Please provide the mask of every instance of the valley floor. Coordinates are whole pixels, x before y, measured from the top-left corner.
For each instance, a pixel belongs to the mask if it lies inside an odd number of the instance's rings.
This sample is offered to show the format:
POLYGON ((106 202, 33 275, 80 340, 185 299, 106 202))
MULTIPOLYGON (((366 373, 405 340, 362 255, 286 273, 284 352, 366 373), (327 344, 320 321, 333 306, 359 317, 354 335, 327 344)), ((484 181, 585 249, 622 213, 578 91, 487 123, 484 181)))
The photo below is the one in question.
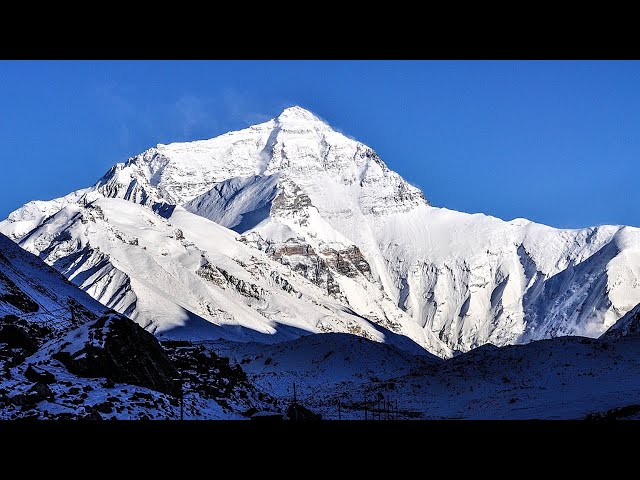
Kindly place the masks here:
POLYGON ((500 348, 487 345, 444 362, 409 355, 390 347, 339 334, 325 334, 275 345, 215 343, 208 346, 222 355, 228 355, 242 366, 255 386, 284 402, 292 400, 294 381, 300 403, 328 419, 365 419, 365 401, 368 418, 429 419, 582 419, 588 416, 604 415, 607 411, 640 403, 640 337, 627 337, 612 342, 579 337, 566 337, 500 348))

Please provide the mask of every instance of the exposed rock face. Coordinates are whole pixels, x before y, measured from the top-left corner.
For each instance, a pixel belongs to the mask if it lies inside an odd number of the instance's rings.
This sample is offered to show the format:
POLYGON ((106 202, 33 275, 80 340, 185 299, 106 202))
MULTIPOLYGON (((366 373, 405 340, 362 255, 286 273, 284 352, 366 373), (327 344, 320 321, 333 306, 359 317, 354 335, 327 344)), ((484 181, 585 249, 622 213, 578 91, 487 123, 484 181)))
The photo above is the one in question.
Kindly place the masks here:
POLYGON ((300 274, 321 288, 326 289, 327 293, 337 298, 341 298, 341 291, 331 272, 330 266, 324 256, 317 253, 312 246, 308 244, 295 239, 291 239, 282 244, 271 245, 267 248, 266 253, 270 254, 273 258, 284 265, 288 265, 292 270, 300 274))
POLYGON ((606 332, 601 337, 602 340, 613 340, 628 336, 640 336, 640 304, 639 304, 624 316, 606 332))
POLYGON ((18 394, 8 398, 8 401, 13 404, 28 408, 44 400, 48 400, 53 399, 54 396, 52 391, 46 384, 40 383, 35 383, 27 392, 18 394))
POLYGON ((236 277, 225 270, 221 268, 218 269, 226 281, 231 285, 241 294, 247 297, 257 299, 261 299, 265 293, 263 289, 252 283, 243 280, 236 277))
POLYGON ((205 279, 219 286, 223 286, 225 284, 226 280, 218 268, 213 265, 207 261, 205 261, 196 272, 196 274, 205 279))
POLYGON ((291 238, 281 243, 265 242, 254 234, 247 237, 241 237, 241 241, 248 243, 257 248, 263 250, 274 259, 289 267, 323 289, 329 294, 343 301, 347 300, 342 293, 339 285, 335 279, 335 275, 343 275, 352 279, 362 274, 369 282, 371 279, 371 268, 356 245, 343 249, 337 249, 326 247, 319 253, 309 244, 303 240, 291 238))
POLYGON ((25 293, 16 286, 17 285, 0 270, 0 302, 5 302, 15 307, 25 313, 36 313, 39 309, 39 305, 25 293))
POLYGON ((36 383, 46 384, 50 384, 55 383, 56 379, 54 375, 46 370, 39 367, 33 365, 29 365, 25 371, 24 376, 29 380, 36 383))
POLYGON ((83 377, 105 377, 116 382, 128 383, 171 394, 177 392, 179 387, 173 379, 178 377, 178 372, 169 360, 155 337, 130 320, 114 314, 100 318, 84 328, 87 339, 86 343, 65 345, 54 357, 65 365, 70 372, 83 377))
POLYGON ((328 248, 323 250, 322 252, 328 265, 339 273, 351 278, 356 277, 359 273, 370 279, 371 277, 371 270, 368 263, 357 246, 354 245, 349 248, 338 250, 328 248))
POLYGON ((277 285, 284 291, 299 298, 303 297, 302 296, 289 281, 284 278, 276 272, 272 270, 270 277, 274 284, 277 285))
MULTIPOLYGON (((300 217, 304 219, 308 218, 307 207, 313 206, 309 197, 295 183, 290 180, 283 178, 280 182, 281 190, 279 194, 273 199, 271 207, 271 214, 276 214, 284 217, 291 216, 300 217)), ((300 220, 302 225, 306 225, 306 220, 300 220)))
POLYGON ((28 353, 32 353, 36 351, 38 347, 38 344, 36 340, 30 332, 24 321, 20 321, 16 316, 9 315, 0 320, 0 343, 4 343, 11 348, 23 349, 28 353))
POLYGON ((202 346, 180 341, 165 341, 162 345, 166 348, 169 357, 175 366, 179 369, 181 376, 185 382, 185 390, 192 392, 197 392, 204 398, 212 399, 227 410, 230 404, 244 405, 245 412, 251 412, 266 405, 277 410, 277 400, 257 390, 248 379, 247 375, 240 365, 230 363, 229 358, 219 356, 217 353, 202 346))

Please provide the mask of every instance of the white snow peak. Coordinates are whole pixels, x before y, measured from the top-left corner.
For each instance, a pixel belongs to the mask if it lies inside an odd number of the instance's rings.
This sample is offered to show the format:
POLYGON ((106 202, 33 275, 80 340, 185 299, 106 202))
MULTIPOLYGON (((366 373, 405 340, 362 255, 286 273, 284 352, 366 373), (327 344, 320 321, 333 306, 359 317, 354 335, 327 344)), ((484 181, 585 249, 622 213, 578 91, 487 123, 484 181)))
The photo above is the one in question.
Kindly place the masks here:
POLYGON ((0 223, 0 231, 43 258, 97 298, 152 330, 204 336, 198 325, 217 326, 206 334, 269 341, 326 331, 348 332, 390 342, 399 334, 443 357, 489 343, 501 345, 572 334, 598 336, 640 301, 640 230, 631 227, 605 226, 575 230, 560 230, 519 219, 509 222, 481 214, 472 215, 430 206, 421 191, 390 170, 373 149, 336 131, 308 110, 294 105, 267 122, 206 140, 159 145, 116 165, 93 186, 48 202, 30 202, 0 223))

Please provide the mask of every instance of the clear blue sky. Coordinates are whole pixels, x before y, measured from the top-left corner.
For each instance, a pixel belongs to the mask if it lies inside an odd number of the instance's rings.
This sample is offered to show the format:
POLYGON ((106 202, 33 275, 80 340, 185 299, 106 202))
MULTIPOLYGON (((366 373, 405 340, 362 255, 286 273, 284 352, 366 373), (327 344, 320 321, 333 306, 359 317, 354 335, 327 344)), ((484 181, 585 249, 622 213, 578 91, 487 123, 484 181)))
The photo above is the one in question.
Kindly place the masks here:
POLYGON ((78 61, 0 61, 0 156, 1 160, 0 219, 30 199, 48 199, 94 183, 110 166, 159 143, 207 138, 276 116, 285 107, 297 104, 309 109, 345 133, 373 147, 391 168, 420 188, 434 205, 470 212, 483 212, 506 219, 522 217, 560 227, 576 227, 608 223, 640 225, 640 62, 521 61, 417 61, 288 61, 152 61, 78 61))

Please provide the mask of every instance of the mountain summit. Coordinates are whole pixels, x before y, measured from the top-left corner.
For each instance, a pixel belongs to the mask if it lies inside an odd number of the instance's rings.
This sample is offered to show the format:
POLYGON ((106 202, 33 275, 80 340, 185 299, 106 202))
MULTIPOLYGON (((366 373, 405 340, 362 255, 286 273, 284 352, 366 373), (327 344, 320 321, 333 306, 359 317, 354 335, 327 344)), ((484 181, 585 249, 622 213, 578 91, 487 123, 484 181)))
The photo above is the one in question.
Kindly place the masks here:
POLYGON ((321 123, 327 125, 311 112, 299 106, 292 106, 284 109, 282 113, 276 117, 276 121, 281 124, 289 122, 300 122, 321 123))
MULTIPOLYGON (((292 107, 285 110, 276 118, 237 132, 231 132, 209 140, 164 145, 160 144, 123 163, 116 164, 96 185, 99 192, 108 197, 122 198, 144 204, 163 202, 180 205, 210 191, 216 184, 238 178, 283 174, 296 183, 304 183, 310 188, 325 188, 327 180, 341 190, 344 185, 357 184, 358 188, 367 192, 366 196, 371 202, 382 196, 403 197, 410 195, 421 197, 420 192, 389 170, 372 149, 337 132, 310 112, 299 107, 292 107), (371 192, 375 188, 379 192, 371 192)), ((387 208, 377 202, 376 207, 387 208)))
POLYGON ((421 192, 388 168, 373 149, 336 131, 306 109, 294 105, 272 120, 207 140, 159 145, 112 167, 95 185, 47 202, 31 202, 12 213, 0 229, 27 250, 37 254, 101 302, 128 315, 156 334, 185 338, 227 338, 275 342, 318 332, 345 332, 392 343, 412 352, 418 345, 443 358, 488 343, 503 345, 564 335, 598 336, 640 302, 640 229, 609 225, 579 230, 560 230, 523 220, 506 221, 480 214, 471 215, 430 206, 421 192))

